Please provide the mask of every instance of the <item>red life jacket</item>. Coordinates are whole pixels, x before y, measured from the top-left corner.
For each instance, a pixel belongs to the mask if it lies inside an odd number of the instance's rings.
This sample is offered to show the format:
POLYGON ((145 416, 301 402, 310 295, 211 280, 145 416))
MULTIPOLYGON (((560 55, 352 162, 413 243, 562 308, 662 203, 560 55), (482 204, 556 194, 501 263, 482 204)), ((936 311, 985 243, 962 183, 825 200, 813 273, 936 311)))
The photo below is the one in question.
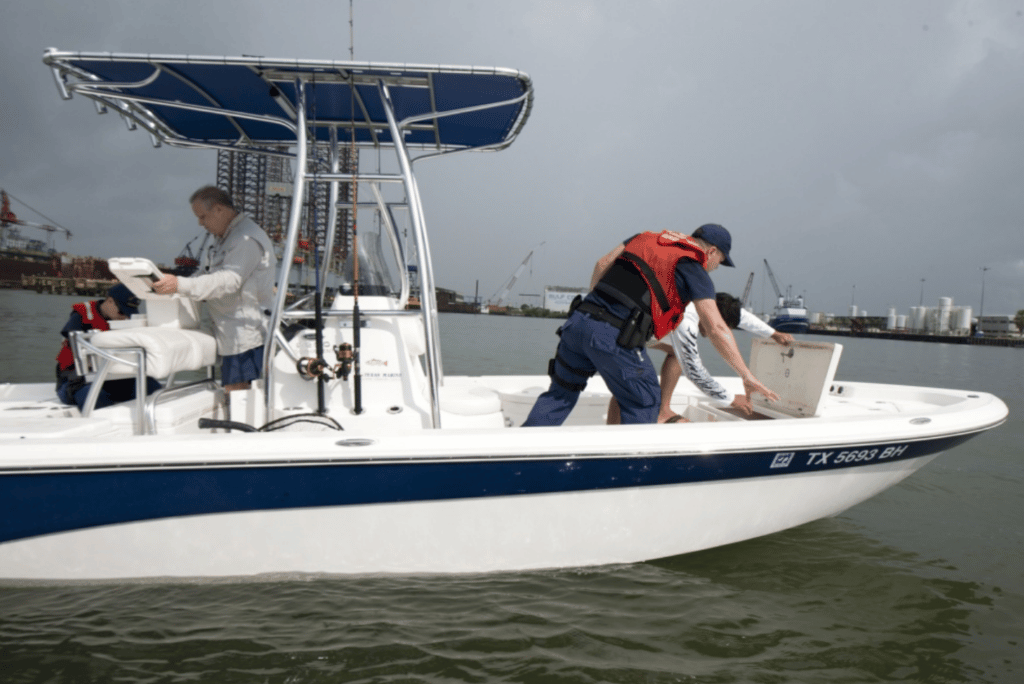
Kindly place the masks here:
POLYGON ((628 242, 619 258, 631 264, 639 271, 651 294, 651 311, 654 327, 654 336, 660 339, 677 327, 689 302, 681 299, 675 283, 675 268, 680 259, 689 258, 703 266, 707 265, 707 253, 691 238, 676 232, 664 231, 660 233, 646 232, 640 234, 628 242))
MULTIPOLYGON (((76 303, 71 308, 80 315, 83 325, 83 330, 94 330, 106 331, 110 329, 108 322, 100 313, 99 303, 95 301, 76 303)), ((66 370, 74 366, 74 356, 68 341, 64 340, 57 357, 58 371, 66 370)))

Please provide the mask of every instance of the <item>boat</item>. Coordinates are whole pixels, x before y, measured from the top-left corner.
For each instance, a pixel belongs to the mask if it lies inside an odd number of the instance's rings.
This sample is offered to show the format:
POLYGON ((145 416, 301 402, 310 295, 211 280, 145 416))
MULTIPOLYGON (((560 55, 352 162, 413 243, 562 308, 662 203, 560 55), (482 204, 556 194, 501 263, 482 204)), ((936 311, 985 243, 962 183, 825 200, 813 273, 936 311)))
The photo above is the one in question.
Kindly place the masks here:
POLYGON ((11 288, 20 288, 24 277, 60 275, 60 255, 43 240, 29 237, 21 232, 23 228, 28 228, 44 230, 52 236, 57 229, 52 226, 22 220, 12 211, 7 191, 0 188, 0 287, 11 288))
POLYGON ((6 190, 0 189, 0 288, 20 288, 59 293, 83 293, 92 294, 106 291, 114 281, 108 269, 106 260, 88 256, 77 256, 59 252, 53 246, 53 239, 57 233, 62 233, 66 239, 71 240, 72 232, 65 228, 21 219, 11 209, 10 198, 6 190), (44 231, 48 236, 46 240, 30 237, 25 229, 44 231))
POLYGON ((767 323, 777 331, 793 334, 802 334, 809 331, 809 321, 803 296, 794 296, 791 288, 787 288, 787 294, 783 296, 766 258, 764 262, 766 270, 775 291, 777 300, 773 315, 767 323))
POLYGON ((790 299, 784 298, 780 299, 768 323, 775 330, 792 334, 803 334, 809 331, 809 321, 806 308, 802 297, 798 296, 790 299))
MULTIPOLYGON (((263 378, 250 389, 225 395, 211 373, 215 349, 191 302, 147 289, 154 264, 133 255, 110 259, 111 271, 142 298, 144 312, 102 333, 72 335, 77 364, 97 383, 114 376, 161 378, 165 389, 141 400, 83 411, 58 403, 51 384, 0 384, 0 580, 54 582, 296 577, 372 573, 480 573, 642 562, 751 539, 839 513, 901 481, 938 456, 1005 421, 1008 408, 998 397, 982 392, 840 381, 835 378, 842 345, 802 342, 786 349, 755 339, 751 367, 782 399, 758 404, 756 419, 746 419, 716 405, 682 381, 673 398, 674 408, 693 422, 673 425, 604 425, 610 392, 595 376, 563 427, 519 428, 548 379, 544 376, 456 376, 443 373, 433 271, 414 165, 422 160, 507 148, 520 136, 535 102, 531 77, 512 69, 383 63, 49 51, 43 55, 63 99, 86 99, 150 134, 159 145, 291 156, 295 169, 292 210, 277 282, 287 283, 309 187, 358 181, 359 210, 379 214, 383 239, 358 238, 359 276, 321 305, 318 291, 294 299, 281 287, 270 317, 263 378), (394 170, 327 172, 307 164, 314 141, 335 159, 344 144, 394 154, 394 170), (406 264, 406 249, 389 217, 397 207, 408 211, 416 244, 421 309, 408 309, 410 269, 384 273, 369 249, 382 245, 392 264, 406 264)), ((736 390, 737 378, 720 378, 736 390)))

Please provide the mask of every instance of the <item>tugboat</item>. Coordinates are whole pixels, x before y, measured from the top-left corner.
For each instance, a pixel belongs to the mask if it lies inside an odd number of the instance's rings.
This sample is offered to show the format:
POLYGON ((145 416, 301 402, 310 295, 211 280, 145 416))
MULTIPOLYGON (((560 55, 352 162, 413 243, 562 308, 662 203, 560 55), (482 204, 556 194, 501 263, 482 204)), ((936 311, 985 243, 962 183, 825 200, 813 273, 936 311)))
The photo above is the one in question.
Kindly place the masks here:
POLYGON ((792 296, 791 287, 787 289, 787 294, 783 296, 772 271, 766 259, 764 261, 767 273, 777 296, 777 302, 773 316, 769 321, 769 325, 777 331, 795 334, 806 333, 810 327, 803 296, 792 296))

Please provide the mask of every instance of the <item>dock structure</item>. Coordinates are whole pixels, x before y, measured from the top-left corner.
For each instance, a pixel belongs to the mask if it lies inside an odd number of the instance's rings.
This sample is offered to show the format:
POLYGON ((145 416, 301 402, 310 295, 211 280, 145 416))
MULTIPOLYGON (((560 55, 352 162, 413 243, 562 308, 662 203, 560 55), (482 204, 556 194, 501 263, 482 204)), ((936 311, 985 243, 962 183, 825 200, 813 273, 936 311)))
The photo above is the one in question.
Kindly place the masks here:
POLYGON ((38 254, 8 251, 0 256, 0 289, 24 289, 63 294, 91 294, 96 288, 115 284, 116 280, 108 269, 107 260, 89 256, 77 256, 60 253, 38 254))
POLYGON ((34 290, 38 293, 85 296, 103 296, 117 281, 113 279, 79 278, 73 277, 30 275, 21 277, 21 289, 34 290))
POLYGON ((806 334, 908 341, 953 344, 1024 348, 1024 337, 992 336, 947 335, 883 330, 857 330, 846 328, 827 328, 812 326, 806 334))

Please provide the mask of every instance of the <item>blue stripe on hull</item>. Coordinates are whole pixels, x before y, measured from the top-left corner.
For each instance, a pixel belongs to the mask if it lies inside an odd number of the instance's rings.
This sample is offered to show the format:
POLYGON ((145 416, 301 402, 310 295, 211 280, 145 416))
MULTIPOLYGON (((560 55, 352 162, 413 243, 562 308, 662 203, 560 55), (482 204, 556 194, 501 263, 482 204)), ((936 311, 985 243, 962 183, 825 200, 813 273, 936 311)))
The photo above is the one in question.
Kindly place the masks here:
POLYGON ((777 331, 782 332, 799 334, 806 333, 809 328, 809 321, 805 318, 800 318, 781 317, 770 320, 769 325, 777 331))
POLYGON ((0 474, 0 542, 103 525, 193 515, 294 508, 459 499, 693 483, 831 470, 917 458, 937 453, 967 440, 972 434, 923 441, 786 452, 775 451, 701 456, 675 456, 497 460, 457 460, 437 462, 365 463, 219 467, 125 469, 94 471, 72 470, 0 474))

